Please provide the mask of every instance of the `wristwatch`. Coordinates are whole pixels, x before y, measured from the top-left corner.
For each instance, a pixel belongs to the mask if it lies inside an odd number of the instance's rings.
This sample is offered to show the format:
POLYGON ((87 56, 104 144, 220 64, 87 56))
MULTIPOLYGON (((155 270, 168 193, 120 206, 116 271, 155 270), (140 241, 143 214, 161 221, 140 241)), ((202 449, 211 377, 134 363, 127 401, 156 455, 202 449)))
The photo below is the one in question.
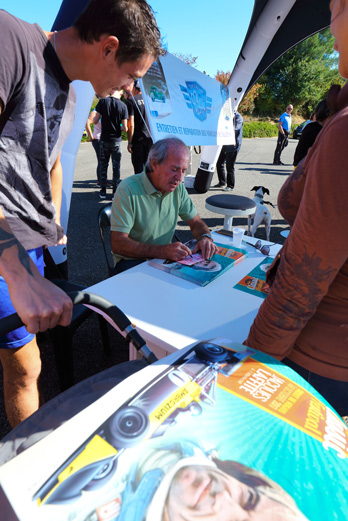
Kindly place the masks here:
POLYGON ((198 241, 198 242, 204 238, 208 238, 209 239, 213 242, 213 239, 210 234, 206 233, 202 234, 199 240, 198 241))

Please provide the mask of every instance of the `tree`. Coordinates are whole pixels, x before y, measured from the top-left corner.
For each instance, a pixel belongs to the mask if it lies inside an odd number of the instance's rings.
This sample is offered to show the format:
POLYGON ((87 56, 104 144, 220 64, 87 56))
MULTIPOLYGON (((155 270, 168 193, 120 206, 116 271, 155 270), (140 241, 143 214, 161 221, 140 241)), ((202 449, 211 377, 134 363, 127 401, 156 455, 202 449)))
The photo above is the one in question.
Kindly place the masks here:
POLYGON ((194 57, 190 54, 174 53, 172 53, 172 54, 186 63, 191 66, 196 67, 197 67, 197 61, 198 57, 194 57))
POLYGON ((254 110, 256 105, 256 101, 259 96, 259 92, 262 87, 259 83, 255 83, 252 87, 248 92, 244 98, 243 98, 238 107, 238 111, 243 115, 247 115, 246 114, 250 115, 252 114, 254 110))
POLYGON ((231 72, 229 71, 226 72, 218 70, 215 76, 215 79, 225 85, 227 85, 231 75, 231 72))
POLYGON ((328 28, 304 40, 291 49, 276 61, 263 75, 258 81, 262 86, 256 101, 256 108, 261 115, 276 115, 283 111, 284 107, 289 103, 294 104, 294 111, 300 114, 304 117, 308 117, 319 101, 325 97, 330 87, 333 83, 343 84, 343 80, 340 78, 337 67, 338 63, 338 56, 333 50, 334 39, 328 28))

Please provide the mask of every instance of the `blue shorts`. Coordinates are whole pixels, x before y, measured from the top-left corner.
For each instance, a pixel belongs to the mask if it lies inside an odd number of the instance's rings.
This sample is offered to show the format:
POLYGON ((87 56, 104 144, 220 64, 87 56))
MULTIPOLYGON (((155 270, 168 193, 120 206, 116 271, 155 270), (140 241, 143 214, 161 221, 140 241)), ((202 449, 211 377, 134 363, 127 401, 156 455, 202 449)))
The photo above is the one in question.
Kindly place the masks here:
MULTIPOLYGON (((24 326, 11 332, 4 336, 0 337, 0 349, 18 348, 24 346, 34 339, 35 335, 28 333, 24 326)), ((12 304, 9 294, 7 285, 4 279, 0 275, 0 319, 14 313, 16 311, 12 304)), ((36 265, 40 273, 44 276, 43 246, 38 248, 26 251, 36 265)))

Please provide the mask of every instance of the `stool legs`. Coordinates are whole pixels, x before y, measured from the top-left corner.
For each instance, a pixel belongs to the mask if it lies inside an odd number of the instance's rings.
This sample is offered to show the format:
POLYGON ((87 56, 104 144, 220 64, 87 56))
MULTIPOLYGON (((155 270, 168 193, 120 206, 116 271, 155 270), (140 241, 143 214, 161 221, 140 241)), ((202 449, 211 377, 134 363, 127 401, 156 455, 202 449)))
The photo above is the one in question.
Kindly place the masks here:
POLYGON ((223 227, 226 231, 227 230, 231 231, 232 229, 233 216, 229 216, 225 215, 224 219, 224 223, 223 227))
POLYGON ((249 215, 248 218, 248 235, 251 236, 251 223, 253 215, 249 215))

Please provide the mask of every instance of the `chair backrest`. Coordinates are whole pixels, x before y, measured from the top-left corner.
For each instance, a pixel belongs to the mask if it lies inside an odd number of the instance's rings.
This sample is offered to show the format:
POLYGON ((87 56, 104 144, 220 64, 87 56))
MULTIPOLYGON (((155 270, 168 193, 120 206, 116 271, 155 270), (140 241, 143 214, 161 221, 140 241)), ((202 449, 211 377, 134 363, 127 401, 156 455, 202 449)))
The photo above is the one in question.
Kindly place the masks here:
POLYGON ((109 245, 110 233, 107 237, 105 231, 109 231, 110 227, 111 213, 111 209, 112 203, 103 205, 99 212, 98 217, 99 230, 104 252, 107 265, 108 269, 109 276, 114 275, 114 268, 113 264, 111 260, 111 254, 110 256, 111 249, 107 248, 106 243, 109 245))

